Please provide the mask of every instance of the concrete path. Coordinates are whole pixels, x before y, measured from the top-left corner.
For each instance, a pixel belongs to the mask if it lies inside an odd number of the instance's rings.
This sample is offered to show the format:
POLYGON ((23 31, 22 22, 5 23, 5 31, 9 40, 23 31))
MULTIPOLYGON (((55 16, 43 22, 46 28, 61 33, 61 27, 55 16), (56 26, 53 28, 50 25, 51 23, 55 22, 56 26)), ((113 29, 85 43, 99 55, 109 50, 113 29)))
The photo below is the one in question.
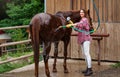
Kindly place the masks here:
MULTIPOLYGON (((52 70, 53 59, 49 59, 49 65, 51 77, 84 77, 84 75, 80 72, 85 69, 86 69, 86 65, 84 61, 78 60, 67 60, 68 67, 69 73, 67 74, 64 73, 63 68, 63 59, 59 59, 57 63, 57 71, 58 71, 57 73, 53 73, 52 70)), ((13 70, 4 74, 0 75, 0 77, 34 77, 34 64, 32 64, 18 69, 13 70)), ((91 76, 90 77, 94 76, 95 74, 108 69, 111 67, 108 65, 112 65, 109 63, 101 62, 101 63, 100 67, 98 64, 97 66, 97 62, 92 62, 94 74, 91 76)), ((39 64, 39 77, 46 77, 44 68, 44 64, 42 60, 39 64)), ((100 75, 99 77, 101 77, 100 75)))

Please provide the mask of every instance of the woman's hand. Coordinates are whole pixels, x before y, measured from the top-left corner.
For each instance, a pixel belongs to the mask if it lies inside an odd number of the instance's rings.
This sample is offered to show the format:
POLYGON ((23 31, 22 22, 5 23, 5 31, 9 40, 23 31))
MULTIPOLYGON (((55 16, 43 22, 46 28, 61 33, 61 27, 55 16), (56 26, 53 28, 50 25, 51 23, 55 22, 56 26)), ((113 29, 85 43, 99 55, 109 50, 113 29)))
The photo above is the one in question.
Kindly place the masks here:
POLYGON ((72 24, 72 26, 77 26, 76 22, 75 24, 72 24))

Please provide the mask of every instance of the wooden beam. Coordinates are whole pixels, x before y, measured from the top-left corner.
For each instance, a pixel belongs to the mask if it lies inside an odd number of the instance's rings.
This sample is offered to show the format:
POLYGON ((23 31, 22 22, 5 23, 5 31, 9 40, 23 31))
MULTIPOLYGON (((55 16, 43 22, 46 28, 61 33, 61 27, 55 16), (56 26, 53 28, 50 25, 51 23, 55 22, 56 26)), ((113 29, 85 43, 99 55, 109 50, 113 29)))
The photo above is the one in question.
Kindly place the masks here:
POLYGON ((18 60, 27 58, 33 56, 33 54, 28 54, 30 55, 21 56, 21 57, 8 60, 4 61, 1 61, 0 64, 2 64, 15 61, 18 60))
POLYGON ((22 41, 12 42, 0 44, 0 47, 10 46, 13 45, 22 44, 27 43, 32 41, 29 39, 27 40, 22 41))
MULTIPOLYGON (((109 34, 92 34, 89 36, 96 37, 109 37, 109 34)), ((71 36, 77 36, 79 34, 71 34, 71 36)))
POLYGON ((29 26, 30 25, 25 25, 23 26, 18 26, 6 27, 0 28, 0 30, 6 30, 13 29, 24 28, 28 28, 29 26))

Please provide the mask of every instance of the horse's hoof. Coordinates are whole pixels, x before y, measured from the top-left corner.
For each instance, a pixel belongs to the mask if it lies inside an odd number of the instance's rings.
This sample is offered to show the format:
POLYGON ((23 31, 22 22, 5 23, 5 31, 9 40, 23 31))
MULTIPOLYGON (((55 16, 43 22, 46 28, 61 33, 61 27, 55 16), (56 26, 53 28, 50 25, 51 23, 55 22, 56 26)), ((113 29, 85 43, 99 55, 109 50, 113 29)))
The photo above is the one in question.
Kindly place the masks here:
POLYGON ((57 69, 53 69, 53 73, 56 73, 57 71, 57 69))
POLYGON ((63 73, 69 73, 67 69, 63 71, 65 72, 63 73))

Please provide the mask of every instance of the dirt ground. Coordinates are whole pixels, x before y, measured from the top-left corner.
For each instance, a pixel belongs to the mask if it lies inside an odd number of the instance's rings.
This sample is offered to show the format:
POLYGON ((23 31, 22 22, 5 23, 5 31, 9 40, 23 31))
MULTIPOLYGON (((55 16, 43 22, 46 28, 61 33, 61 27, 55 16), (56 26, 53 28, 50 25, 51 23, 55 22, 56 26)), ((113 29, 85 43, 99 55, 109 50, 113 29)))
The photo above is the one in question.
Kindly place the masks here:
MULTIPOLYGON (((67 61, 69 73, 67 74, 66 75, 63 71, 63 59, 59 59, 57 63, 57 68, 58 72, 57 73, 53 73, 52 70, 53 59, 50 59, 49 62, 49 66, 51 77, 84 77, 84 75, 80 72, 85 69, 86 69, 86 66, 85 61, 77 60, 69 60, 67 61)), ((93 68, 94 73, 93 74, 92 76, 87 76, 90 77, 120 77, 120 71, 119 67, 118 69, 112 68, 110 67, 111 63, 109 63, 101 62, 101 63, 100 67, 98 64, 97 66, 97 62, 92 62, 93 68)), ((0 75, 0 77, 34 77, 34 64, 30 65, 17 69, 11 71, 0 75)), ((39 64, 39 77, 46 77, 44 68, 44 64, 42 60, 39 64)))
POLYGON ((98 72, 91 77, 120 77, 120 68, 111 68, 100 72, 98 72))

